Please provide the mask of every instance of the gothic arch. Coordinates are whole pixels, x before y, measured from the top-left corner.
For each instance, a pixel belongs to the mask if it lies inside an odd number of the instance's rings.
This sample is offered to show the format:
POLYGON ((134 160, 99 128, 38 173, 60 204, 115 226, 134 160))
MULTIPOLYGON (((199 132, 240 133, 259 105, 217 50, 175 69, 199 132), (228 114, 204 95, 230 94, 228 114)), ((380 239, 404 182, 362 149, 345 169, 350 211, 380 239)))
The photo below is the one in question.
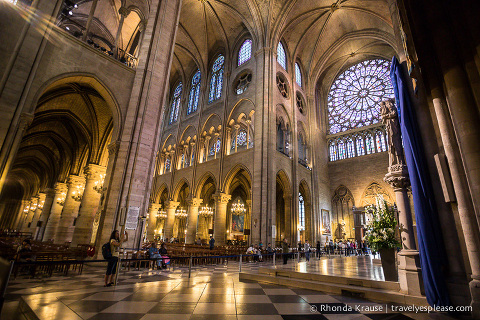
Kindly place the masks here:
POLYGON ((361 198, 361 206, 363 207, 376 204, 376 197, 380 195, 389 205, 393 205, 394 202, 391 193, 375 181, 373 181, 366 187, 361 198))

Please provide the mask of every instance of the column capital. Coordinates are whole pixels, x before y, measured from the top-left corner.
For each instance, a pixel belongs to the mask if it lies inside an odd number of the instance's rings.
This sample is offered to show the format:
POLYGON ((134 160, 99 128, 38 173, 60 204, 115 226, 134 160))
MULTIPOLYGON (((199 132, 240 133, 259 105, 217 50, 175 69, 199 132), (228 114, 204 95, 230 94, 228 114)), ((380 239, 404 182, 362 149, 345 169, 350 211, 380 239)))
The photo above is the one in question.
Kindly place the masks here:
POLYGON ((81 185, 85 183, 85 178, 81 176, 73 175, 69 175, 67 181, 67 186, 69 187, 74 186, 81 185))
POLYGON ((225 193, 217 193, 213 195, 213 197, 217 203, 223 204, 227 204, 230 199, 231 199, 231 195, 229 195, 225 193))
POLYGON ((59 193, 66 192, 68 188, 67 184, 66 183, 58 182, 57 182, 54 187, 55 193, 59 193))
POLYGON ((236 124, 233 126, 235 130, 238 130, 240 127, 240 125, 238 124, 236 124))
POLYGON ((118 11, 120 15, 124 17, 125 18, 129 15, 131 11, 127 8, 122 6, 123 7, 120 7, 118 11))
POLYGON ((384 180, 387 183, 391 185, 394 189, 405 189, 410 186, 410 184, 407 167, 406 165, 398 164, 389 167, 388 170, 389 172, 385 175, 384 180))
POLYGON ((26 113, 21 113, 20 118, 19 125, 21 129, 22 129, 29 126, 32 122, 34 118, 34 115, 26 113))
POLYGON ((176 202, 168 200, 169 201, 165 201, 165 209, 175 209, 179 206, 180 202, 176 202))
POLYGON ((44 192, 39 192, 36 197, 37 197, 39 201, 44 201, 46 197, 46 193, 44 192))
POLYGON ((267 54, 274 52, 272 53, 276 54, 272 48, 270 47, 261 47, 263 48, 259 48, 254 54, 255 58, 256 57, 261 54, 264 53, 269 53, 267 54))
POLYGON ((190 208, 191 207, 198 207, 202 204, 203 200, 204 199, 196 198, 192 198, 187 201, 190 208))
POLYGON ((162 207, 162 205, 161 204, 151 203, 149 207, 149 213, 154 213, 161 209, 162 207))
POLYGON ((86 177, 87 180, 90 180, 99 178, 99 176, 106 173, 106 167, 94 164, 88 164, 84 169, 84 173, 86 177))

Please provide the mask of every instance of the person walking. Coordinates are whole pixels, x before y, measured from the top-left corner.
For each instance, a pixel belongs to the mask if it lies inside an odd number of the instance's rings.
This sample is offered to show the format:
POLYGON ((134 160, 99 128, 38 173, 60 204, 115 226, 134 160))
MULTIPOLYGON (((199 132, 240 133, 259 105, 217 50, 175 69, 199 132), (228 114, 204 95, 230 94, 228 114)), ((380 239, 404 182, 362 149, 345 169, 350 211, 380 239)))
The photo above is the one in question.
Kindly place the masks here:
POLYGON ((309 244, 308 240, 305 240, 304 249, 305 253, 306 261, 309 262, 311 250, 310 244, 309 244))
POLYGON ((317 258, 320 258, 321 249, 321 245, 320 241, 317 241, 316 246, 316 252, 317 258))
POLYGON ((286 238, 285 237, 282 243, 283 262, 283 264, 287 264, 288 260, 288 258, 289 246, 286 238))

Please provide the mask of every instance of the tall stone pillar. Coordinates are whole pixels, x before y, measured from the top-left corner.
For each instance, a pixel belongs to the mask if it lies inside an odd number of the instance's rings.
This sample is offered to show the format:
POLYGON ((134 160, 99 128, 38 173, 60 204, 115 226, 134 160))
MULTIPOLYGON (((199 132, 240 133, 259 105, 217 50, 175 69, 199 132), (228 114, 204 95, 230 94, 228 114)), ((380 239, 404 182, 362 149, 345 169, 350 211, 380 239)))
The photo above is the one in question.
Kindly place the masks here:
POLYGON ((203 201, 203 200, 198 198, 194 198, 188 201, 188 216, 187 225, 186 244, 194 244, 195 242, 197 231, 198 213, 199 207, 203 201))
POLYGON ((22 231, 22 229, 25 226, 30 209, 31 204, 31 200, 22 200, 22 205, 19 211, 19 216, 17 220, 18 220, 16 224, 16 228, 18 231, 22 231))
POLYGON ((24 209, 25 209, 28 204, 28 200, 22 200, 19 207, 16 215, 13 220, 13 224, 10 226, 14 229, 17 230, 19 230, 20 224, 25 215, 24 209))
POLYGON ((39 221, 41 226, 37 227, 36 232, 34 238, 35 240, 42 241, 47 221, 49 217, 53 204, 55 200, 55 190, 50 188, 48 188, 44 190, 45 196, 45 198, 42 211, 38 221, 39 221))
POLYGON ((102 190, 100 188, 98 191, 93 188, 97 185, 94 183, 101 181, 103 175, 103 178, 106 171, 105 167, 93 164, 89 164, 84 168, 85 178, 85 187, 73 235, 72 242, 72 246, 76 246, 78 244, 89 244, 92 238, 93 222, 98 209, 101 195, 102 190))
POLYGON ((37 197, 33 197, 30 199, 30 203, 29 205, 27 214, 21 230, 23 232, 30 232, 30 228, 36 209, 37 209, 38 199, 37 197))
POLYGON ((72 240, 74 228, 73 223, 78 213, 78 210, 81 202, 73 198, 73 196, 77 196, 85 182, 85 178, 80 176, 70 175, 68 178, 67 183, 68 189, 65 200, 65 203, 62 210, 59 223, 55 232, 54 242, 61 244, 72 240))
POLYGON ((171 201, 166 201, 165 204, 165 208, 167 216, 165 223, 164 237, 169 239, 173 237, 173 228, 175 220, 175 211, 178 206, 181 203, 177 202, 171 201))
POLYGON ((407 189, 409 182, 407 167, 404 165, 389 166, 389 171, 385 177, 385 181, 393 187, 397 203, 400 231, 402 243, 402 249, 398 254, 399 263, 398 274, 401 291, 411 295, 422 295, 424 291, 419 258, 419 252, 416 247, 413 228, 412 213, 410 207, 407 189))
POLYGON ((45 193, 39 193, 37 196, 38 200, 37 202, 37 206, 33 216, 29 230, 29 232, 32 232, 33 239, 37 238, 36 237, 37 229, 37 223, 43 210, 45 201, 46 195, 45 193))
POLYGON ((285 214, 285 232, 284 239, 285 237, 290 245, 290 246, 294 246, 297 242, 297 222, 292 212, 291 207, 292 197, 289 193, 288 195, 284 195, 284 199, 285 207, 284 206, 285 214))
POLYGON ((153 203, 149 206, 148 216, 147 237, 151 237, 153 241, 154 238, 157 222, 157 217, 158 211, 162 208, 161 204, 157 204, 153 203))
POLYGON ((68 189, 67 184, 59 182, 55 184, 54 192, 54 196, 52 205, 48 219, 46 221, 44 233, 42 239, 44 241, 54 238, 56 230, 59 224, 62 211, 65 202, 68 189))
POLYGON ((212 196, 215 198, 215 207, 216 205, 214 216, 214 236, 216 245, 226 245, 226 227, 227 209, 227 205, 232 196, 224 193, 219 193, 212 196))

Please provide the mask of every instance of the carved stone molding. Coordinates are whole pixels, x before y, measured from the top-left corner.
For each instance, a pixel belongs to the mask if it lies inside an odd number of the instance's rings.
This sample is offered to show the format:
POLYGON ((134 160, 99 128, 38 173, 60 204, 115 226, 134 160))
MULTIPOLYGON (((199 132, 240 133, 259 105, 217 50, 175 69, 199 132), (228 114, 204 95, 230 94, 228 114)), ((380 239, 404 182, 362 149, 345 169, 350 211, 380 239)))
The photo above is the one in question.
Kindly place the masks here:
POLYGON ((395 189, 404 189, 409 187, 410 183, 407 168, 405 165, 398 164, 396 165, 390 166, 388 169, 389 172, 385 175, 384 180, 385 182, 389 184, 395 189))
POLYGON ((204 199, 197 198, 193 198, 188 200, 188 205, 191 207, 198 207, 202 204, 203 200, 204 199))
POLYGON ((120 146, 120 141, 115 141, 111 143, 110 143, 107 148, 110 156, 115 156, 120 146))
POLYGON ((165 202, 165 209, 175 209, 179 206, 180 202, 176 202, 168 200, 168 201, 165 202))
POLYGON ((216 193, 218 194, 214 194, 213 197, 217 203, 223 204, 227 204, 231 198, 231 195, 229 195, 225 193, 216 193))

